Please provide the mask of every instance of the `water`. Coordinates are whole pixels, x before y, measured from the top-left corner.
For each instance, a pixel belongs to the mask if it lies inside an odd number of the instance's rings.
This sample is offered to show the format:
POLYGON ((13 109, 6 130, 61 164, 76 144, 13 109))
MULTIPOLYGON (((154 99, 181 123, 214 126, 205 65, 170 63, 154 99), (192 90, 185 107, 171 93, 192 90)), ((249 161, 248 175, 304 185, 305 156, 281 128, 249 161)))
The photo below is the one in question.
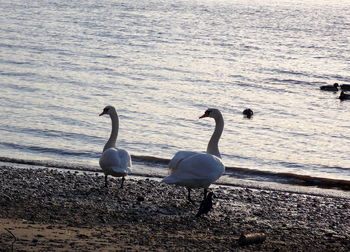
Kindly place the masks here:
MULTIPOLYGON (((304 175, 329 179, 350 180, 350 161, 348 153, 350 145, 350 101, 339 102, 339 93, 321 92, 319 86, 336 82, 341 84, 350 83, 350 4, 346 1, 268 1, 219 0, 181 1, 177 0, 131 1, 107 0, 93 1, 47 1, 2 0, 0 4, 0 66, 1 84, 0 101, 0 157, 51 162, 84 166, 98 166, 98 158, 111 129, 109 117, 98 117, 104 106, 110 104, 116 106, 121 121, 117 145, 128 150, 132 155, 170 159, 177 150, 205 151, 215 123, 210 119, 197 119, 209 107, 216 107, 222 111, 225 121, 225 130, 219 145, 224 163, 229 167, 238 167, 267 172, 266 174, 285 173, 286 177, 304 175), (242 111, 249 106, 255 113, 252 120, 243 118, 242 111)), ((142 165, 143 159, 139 158, 140 164, 135 165, 134 172, 148 174, 166 174, 165 165, 142 165)), ((238 175, 227 169, 228 179, 234 181, 238 175)), ((258 176, 246 176, 252 179, 261 179, 263 173, 258 176)))

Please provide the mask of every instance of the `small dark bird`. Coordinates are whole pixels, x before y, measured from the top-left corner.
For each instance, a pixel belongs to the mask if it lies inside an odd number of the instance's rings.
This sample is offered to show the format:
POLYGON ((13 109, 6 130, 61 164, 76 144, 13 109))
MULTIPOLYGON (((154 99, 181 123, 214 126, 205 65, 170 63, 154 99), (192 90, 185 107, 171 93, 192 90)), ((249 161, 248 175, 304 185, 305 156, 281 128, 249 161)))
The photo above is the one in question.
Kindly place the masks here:
POLYGON ((341 100, 350 100, 350 94, 345 94, 344 91, 341 91, 339 98, 341 100))
POLYGON ((249 108, 246 109, 242 112, 245 117, 249 119, 253 116, 253 111, 249 108))
POLYGON ((338 91, 339 84, 337 83, 332 84, 334 85, 329 85, 321 86, 320 89, 324 91, 338 91))
POLYGON ((350 91, 350 84, 344 84, 340 85, 341 90, 348 91, 350 91))
POLYGON ((198 211, 196 215, 196 217, 200 217, 202 214, 206 214, 211 210, 213 205, 212 200, 213 196, 215 196, 213 192, 209 192, 205 198, 201 203, 198 211))

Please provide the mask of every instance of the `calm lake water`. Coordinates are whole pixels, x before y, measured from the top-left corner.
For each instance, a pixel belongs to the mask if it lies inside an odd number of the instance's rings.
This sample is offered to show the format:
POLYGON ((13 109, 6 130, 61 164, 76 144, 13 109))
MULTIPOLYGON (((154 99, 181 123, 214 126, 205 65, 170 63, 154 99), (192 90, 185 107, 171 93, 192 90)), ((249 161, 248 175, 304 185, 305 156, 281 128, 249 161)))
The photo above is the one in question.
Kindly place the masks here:
MULTIPOLYGON (((107 104, 115 105, 120 117, 120 128, 117 145, 134 155, 169 159, 179 150, 205 151, 214 127, 213 119, 197 119, 209 107, 220 108, 225 120, 225 129, 219 145, 224 163, 229 167, 240 167, 272 173, 284 173, 334 179, 350 180, 350 101, 339 102, 338 93, 320 91, 318 86, 335 83, 350 84, 350 1, 307 1, 181 0, 121 1, 117 0, 61 1, 49 1, 1 0, 0 5, 0 77, 0 157, 56 162, 63 164, 97 166, 100 153, 110 133, 110 118, 97 116, 107 104), (255 113, 251 120, 243 117, 242 110, 250 107, 255 113)), ((133 171, 145 174, 166 174, 165 165, 136 165, 133 171)))

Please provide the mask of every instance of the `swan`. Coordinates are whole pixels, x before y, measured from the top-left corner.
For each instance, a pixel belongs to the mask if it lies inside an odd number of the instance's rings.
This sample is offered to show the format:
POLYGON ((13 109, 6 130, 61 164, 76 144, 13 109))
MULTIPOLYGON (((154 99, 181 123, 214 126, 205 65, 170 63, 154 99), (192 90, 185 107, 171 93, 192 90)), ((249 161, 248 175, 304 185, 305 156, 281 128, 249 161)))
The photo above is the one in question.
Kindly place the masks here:
POLYGON ((102 110, 104 111, 98 115, 101 116, 107 114, 110 116, 112 123, 112 128, 109 140, 106 143, 103 149, 103 152, 99 160, 100 167, 101 167, 105 175, 105 187, 107 187, 107 176, 110 175, 116 177, 122 177, 122 180, 120 188, 123 188, 123 185, 125 178, 131 171, 130 169, 132 165, 130 154, 124 149, 119 149, 115 147, 119 128, 119 120, 117 112, 113 106, 107 106, 102 110))
POLYGON ((205 111, 205 112, 200 118, 210 117, 215 119, 215 129, 208 144, 206 153, 202 153, 190 151, 178 151, 169 163, 169 167, 170 175, 164 178, 162 181, 168 184, 174 184, 186 187, 188 191, 188 200, 192 202, 190 193, 192 188, 204 188, 204 199, 206 198, 207 192, 207 188, 221 176, 225 170, 225 167, 221 160, 221 156, 218 147, 218 143, 223 131, 224 125, 224 121, 221 113, 218 109, 210 108, 205 111))
POLYGON ((337 83, 332 84, 334 85, 329 85, 321 86, 320 89, 324 91, 338 91, 339 84, 337 83))

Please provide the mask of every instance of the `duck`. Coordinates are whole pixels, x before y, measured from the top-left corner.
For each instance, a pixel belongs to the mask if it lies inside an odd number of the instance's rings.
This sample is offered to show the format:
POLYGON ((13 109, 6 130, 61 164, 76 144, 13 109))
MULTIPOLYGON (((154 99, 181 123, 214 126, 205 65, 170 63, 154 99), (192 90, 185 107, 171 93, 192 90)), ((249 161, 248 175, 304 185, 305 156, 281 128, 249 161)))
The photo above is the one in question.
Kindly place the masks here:
POLYGON ((339 84, 337 83, 335 83, 332 85, 321 86, 320 89, 324 91, 331 91, 335 92, 338 91, 339 84))
POLYGON ((104 146, 102 154, 99 160, 99 164, 105 175, 105 187, 108 187, 107 179, 108 175, 116 177, 121 177, 122 179, 120 188, 123 188, 125 178, 131 171, 132 164, 131 157, 128 151, 124 150, 125 149, 116 148, 116 142, 118 134, 119 128, 119 118, 117 113, 115 107, 108 105, 103 110, 98 116, 109 115, 112 123, 112 128, 110 136, 108 140, 104 146))
POLYGON ((338 91, 339 84, 337 83, 332 84, 334 85, 329 85, 321 86, 320 89, 324 91, 338 91))
POLYGON ((341 100, 350 100, 350 94, 347 94, 343 92, 345 91, 341 91, 339 98, 341 100))
POLYGON ((252 110, 249 108, 245 109, 242 113, 246 118, 250 119, 253 115, 254 114, 252 110))
POLYGON ((341 90, 346 91, 350 91, 350 84, 344 84, 340 85, 341 90))
POLYGON ((188 191, 188 195, 187 197, 188 201, 193 202, 191 198, 191 189, 200 188, 204 188, 204 199, 206 199, 208 187, 214 182, 219 179, 226 169, 221 159, 221 155, 218 146, 218 144, 224 128, 224 120, 220 110, 213 108, 208 108, 203 115, 198 118, 213 118, 215 121, 215 128, 207 147, 206 153, 191 151, 180 151, 175 154, 168 164, 170 176, 164 177, 162 181, 168 184, 173 184, 186 187, 188 191))

